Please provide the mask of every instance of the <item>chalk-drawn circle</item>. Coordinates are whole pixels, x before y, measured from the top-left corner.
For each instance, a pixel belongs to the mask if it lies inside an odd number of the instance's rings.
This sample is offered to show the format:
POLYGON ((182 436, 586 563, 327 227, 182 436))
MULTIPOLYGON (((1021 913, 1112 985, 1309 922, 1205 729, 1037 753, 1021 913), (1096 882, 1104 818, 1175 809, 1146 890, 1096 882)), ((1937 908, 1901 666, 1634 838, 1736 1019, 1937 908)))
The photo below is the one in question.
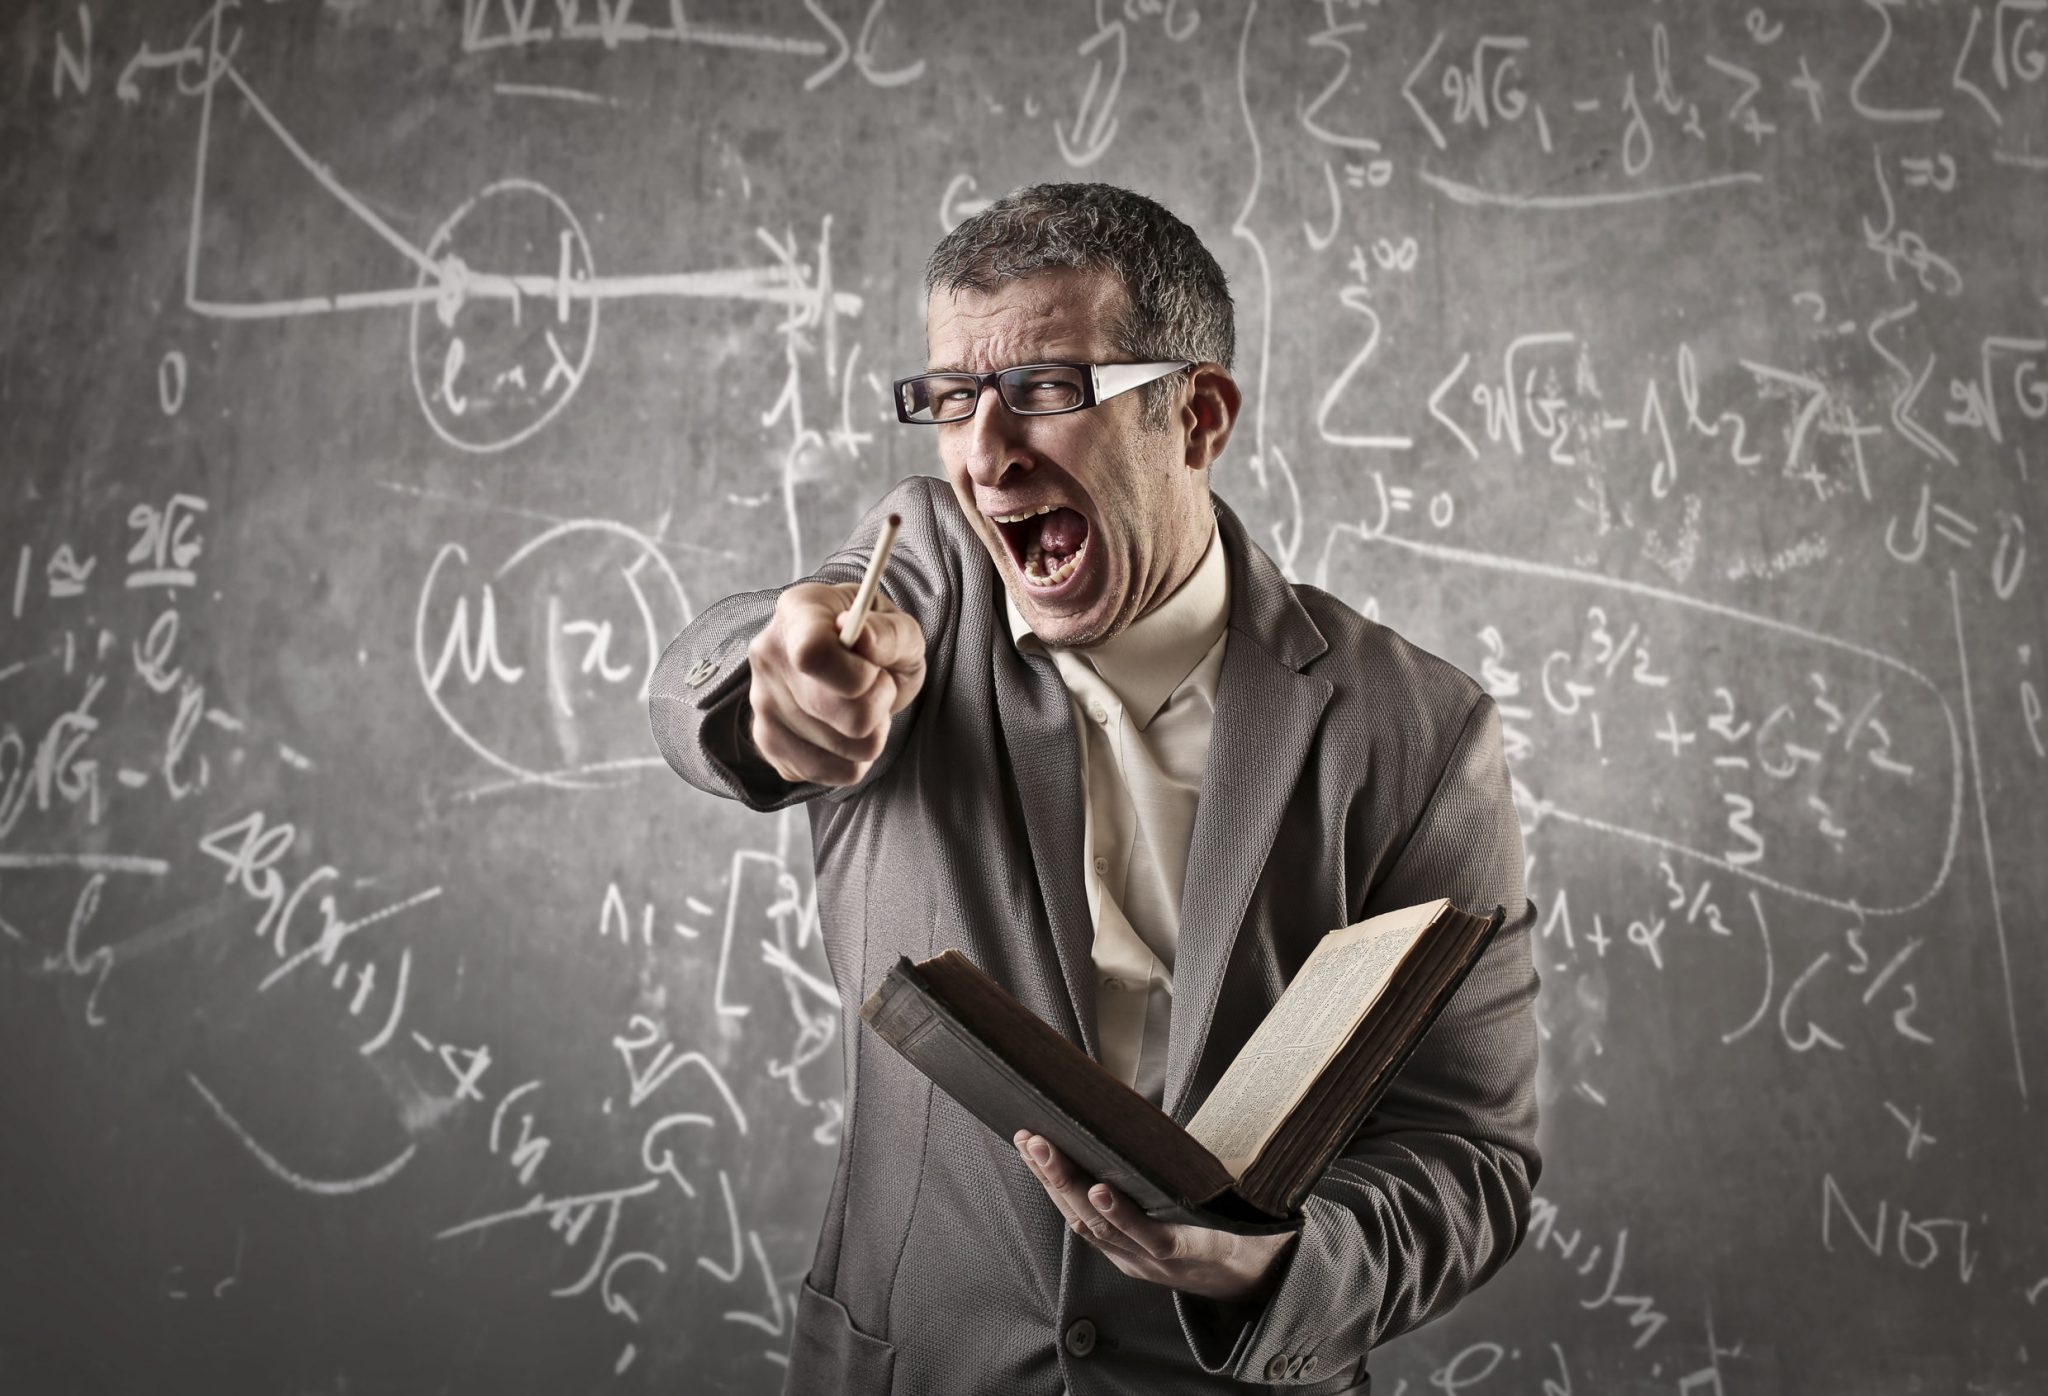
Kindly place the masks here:
POLYGON ((490 184, 454 211, 424 249, 433 269, 422 269, 411 314, 410 355, 415 392, 431 426, 449 445, 479 454, 503 450, 535 434, 559 413, 580 386, 594 354, 598 325, 592 256, 584 230, 566 203, 546 187, 526 179, 510 179, 490 184))
MULTIPOLYGON (((662 758, 645 754, 645 692, 669 636, 692 619, 695 611, 678 574, 653 538, 616 520, 584 519, 557 523, 520 546, 490 576, 480 591, 444 580, 444 568, 469 568, 468 549, 451 541, 439 549, 421 585, 415 617, 414 653, 417 678, 431 707, 456 740, 511 779, 480 787, 464 798, 529 786, 585 791, 631 782, 646 768, 663 766, 662 758), (533 742, 563 729, 557 721, 479 724, 479 701, 494 690, 521 703, 539 702, 553 716, 568 701, 562 686, 594 671, 613 692, 633 695, 622 708, 617 701, 578 702, 576 712, 605 719, 602 729, 586 732, 576 744, 583 756, 568 768, 539 756, 533 742), (617 576, 610 607, 620 621, 613 651, 611 628, 570 622, 555 614, 556 597, 536 558, 552 549, 565 575, 588 575, 605 556, 599 549, 623 543, 636 557, 630 565, 612 563, 596 570, 617 576), (547 592, 539 655, 518 652, 500 643, 504 636, 534 633, 533 618, 511 619, 538 602, 531 589, 547 592), (583 749, 609 733, 616 756, 583 749), (645 656, 614 674, 612 662, 630 654, 645 656), (563 641, 576 649, 565 658, 563 641)), ((594 596, 585 596, 597 615, 608 609, 594 596)))
POLYGON ((171 350, 164 355, 159 364, 158 383, 160 408, 165 416, 176 416, 181 409, 187 386, 187 363, 181 351, 171 350))

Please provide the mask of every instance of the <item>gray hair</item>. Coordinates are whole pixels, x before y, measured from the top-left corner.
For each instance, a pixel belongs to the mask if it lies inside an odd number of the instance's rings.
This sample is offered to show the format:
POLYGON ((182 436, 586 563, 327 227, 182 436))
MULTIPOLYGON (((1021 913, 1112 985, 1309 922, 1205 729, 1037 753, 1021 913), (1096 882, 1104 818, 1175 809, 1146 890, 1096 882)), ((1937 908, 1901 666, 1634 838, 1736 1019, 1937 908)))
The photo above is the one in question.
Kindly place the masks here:
MULTIPOLYGON (((925 293, 967 291, 986 293, 1038 272, 1066 268, 1112 272, 1125 290, 1127 307, 1109 333, 1117 351, 1140 361, 1213 361, 1230 368, 1234 351, 1234 306, 1223 271, 1192 229, 1154 200, 1125 189, 1100 183, 1037 184, 1015 190, 959 224, 934 248, 925 270, 925 293)), ((1145 425, 1156 430, 1167 426, 1173 394, 1185 377, 1185 370, 1139 388, 1145 425)))

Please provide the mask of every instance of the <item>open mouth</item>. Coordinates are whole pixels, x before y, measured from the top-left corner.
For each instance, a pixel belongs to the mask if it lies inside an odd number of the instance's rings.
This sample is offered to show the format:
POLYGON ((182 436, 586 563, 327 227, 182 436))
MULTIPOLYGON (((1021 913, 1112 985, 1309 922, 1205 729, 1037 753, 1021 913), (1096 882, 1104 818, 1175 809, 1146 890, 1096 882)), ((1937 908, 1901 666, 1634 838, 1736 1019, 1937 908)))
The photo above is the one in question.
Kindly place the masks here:
POLYGON ((1010 515, 989 515, 1005 539, 1016 569, 1026 586, 1034 591, 1051 592, 1062 589, 1081 572, 1091 529, 1085 515, 1064 506, 1042 506, 1036 510, 1010 515))

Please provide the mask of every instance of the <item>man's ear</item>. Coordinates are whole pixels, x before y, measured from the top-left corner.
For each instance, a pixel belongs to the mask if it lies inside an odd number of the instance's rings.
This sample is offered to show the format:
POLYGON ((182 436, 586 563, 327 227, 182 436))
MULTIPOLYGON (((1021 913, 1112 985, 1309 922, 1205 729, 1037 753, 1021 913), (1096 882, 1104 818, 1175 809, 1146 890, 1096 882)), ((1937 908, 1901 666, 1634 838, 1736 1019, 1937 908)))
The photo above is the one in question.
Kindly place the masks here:
POLYGON ((1241 394, 1229 370, 1214 362, 1200 362, 1189 370, 1191 391, 1181 410, 1181 421, 1186 438, 1185 464, 1191 469, 1206 469, 1220 456, 1230 437, 1241 408, 1241 394))

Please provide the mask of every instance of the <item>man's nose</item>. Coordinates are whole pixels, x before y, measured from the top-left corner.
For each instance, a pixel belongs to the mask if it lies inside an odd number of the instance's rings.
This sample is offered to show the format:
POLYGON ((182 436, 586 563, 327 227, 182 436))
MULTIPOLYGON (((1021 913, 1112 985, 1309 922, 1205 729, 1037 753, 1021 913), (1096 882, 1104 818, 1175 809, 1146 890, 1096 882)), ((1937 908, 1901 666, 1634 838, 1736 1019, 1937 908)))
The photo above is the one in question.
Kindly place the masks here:
POLYGON ((1030 470, 1031 460, 1023 439, 1022 420, 1010 411, 993 385, 986 385, 982 389, 975 414, 968 424, 968 471, 975 483, 985 488, 994 488, 1003 484, 1013 470, 1030 470))

